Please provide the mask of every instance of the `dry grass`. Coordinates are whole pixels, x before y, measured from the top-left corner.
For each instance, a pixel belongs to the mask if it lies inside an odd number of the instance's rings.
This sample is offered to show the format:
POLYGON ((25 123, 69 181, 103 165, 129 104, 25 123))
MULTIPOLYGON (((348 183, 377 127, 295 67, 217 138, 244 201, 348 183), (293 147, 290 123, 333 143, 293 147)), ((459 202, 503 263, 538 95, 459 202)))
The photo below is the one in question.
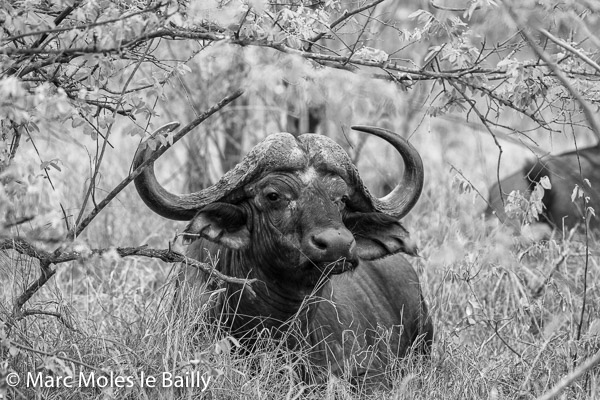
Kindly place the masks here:
MULTIPOLYGON (((585 238, 577 235, 568 240, 555 239, 534 245, 515 238, 495 223, 485 223, 481 217, 482 202, 473 204, 473 193, 461 194, 453 183, 453 174, 434 157, 425 153, 425 162, 429 167, 424 196, 405 224, 420 243, 421 257, 412 260, 419 271, 437 332, 430 360, 399 360, 403 373, 391 369, 393 388, 369 394, 358 392, 345 381, 332 377, 326 385, 311 388, 301 383, 298 371, 306 355, 285 351, 280 344, 267 340, 251 355, 240 354, 227 336, 201 318, 203 311, 188 305, 177 319, 172 312, 173 266, 145 259, 94 258, 61 266, 53 280, 30 300, 27 309, 57 311, 63 319, 48 315, 31 315, 2 330, 0 379, 13 370, 22 376, 40 371, 49 376, 89 373, 139 377, 171 372, 197 371, 209 381, 207 389, 173 388, 64 388, 33 389, 21 384, 14 390, 0 385, 0 392, 14 398, 75 399, 117 398, 134 399, 208 398, 217 399, 348 399, 355 398, 474 399, 535 398, 546 392, 575 367, 600 349, 600 328, 599 247, 591 241, 587 250, 585 238), (587 306, 581 320, 584 298, 587 306), (582 289, 587 278, 587 292, 582 289)), ((151 215, 130 189, 90 227, 85 240, 95 246, 149 244, 164 248, 178 226, 151 215)), ((6 322, 15 298, 38 275, 39 267, 31 260, 10 252, 0 254, 0 278, 2 282, 0 318, 6 322)), ((561 396, 571 399, 595 398, 600 374, 596 368, 573 383, 561 396)), ((125 161, 115 175, 121 176, 128 166, 125 161)), ((478 168, 476 159, 461 168, 478 168)), ((106 188, 112 184, 107 176, 106 188)))

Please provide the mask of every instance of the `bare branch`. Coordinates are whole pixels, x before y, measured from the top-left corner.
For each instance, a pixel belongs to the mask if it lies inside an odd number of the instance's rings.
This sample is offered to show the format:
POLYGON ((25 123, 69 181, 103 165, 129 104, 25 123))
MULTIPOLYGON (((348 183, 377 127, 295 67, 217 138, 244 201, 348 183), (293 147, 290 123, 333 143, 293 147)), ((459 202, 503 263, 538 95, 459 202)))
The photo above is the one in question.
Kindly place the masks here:
POLYGON ((583 97, 571 84, 563 72, 555 62, 551 58, 551 57, 536 44, 534 39, 530 33, 525 28, 525 24, 521 22, 519 18, 511 7, 505 5, 506 10, 513 21, 519 28, 522 36, 527 42, 531 48, 539 58, 543 60, 552 71, 556 77, 574 98, 582 109, 587 121, 590 125, 591 130, 600 142, 600 126, 596 120, 595 113, 583 97))
POLYGON ((43 310, 35 309, 28 309, 22 311, 17 319, 20 320, 28 316, 41 315, 52 316, 56 318, 64 325, 69 329, 76 332, 81 332, 73 326, 63 315, 58 312, 52 311, 43 310))
POLYGON ((140 256, 151 258, 156 258, 169 263, 182 263, 202 270, 211 276, 224 282, 246 286, 253 294, 251 286, 257 279, 243 279, 228 276, 213 268, 209 264, 203 263, 174 251, 167 249, 162 250, 152 249, 145 246, 137 247, 113 248, 61 251, 60 249, 52 253, 38 248, 23 239, 17 238, 0 241, 0 250, 14 250, 20 253, 39 260, 42 268, 42 275, 33 283, 15 300, 14 311, 15 318, 20 318, 22 314, 21 307, 56 273, 56 269, 50 266, 72 261, 86 259, 93 255, 102 255, 110 252, 114 252, 121 257, 140 256))
MULTIPOLYGON (((119 54, 136 47, 153 38, 162 38, 174 40, 190 39, 214 42, 226 42, 232 45, 263 47, 275 49, 281 52, 294 55, 317 62, 324 63, 333 68, 347 70, 355 70, 359 67, 372 67, 401 73, 393 80, 402 81, 447 79, 461 77, 467 75, 485 75, 490 80, 504 79, 507 72, 505 68, 486 68, 479 66, 473 66, 464 68, 441 71, 424 70, 420 68, 408 68, 400 65, 393 61, 373 61, 344 56, 319 53, 295 49, 280 42, 242 38, 235 38, 224 34, 211 32, 201 32, 172 29, 161 29, 136 38, 112 48, 100 49, 105 54, 119 54)), ((59 55, 64 56, 65 62, 76 56, 98 53, 98 49, 94 47, 82 47, 57 50, 43 49, 0 48, 0 53, 11 56, 21 54, 59 55)), ((525 69, 530 68, 538 68, 542 66, 537 62, 524 62, 521 67, 525 69)), ((390 80, 389 75, 385 78, 390 80)))
MULTIPOLYGON (((100 167, 105 153, 107 144, 109 144, 108 139, 113 127, 116 115, 116 108, 113 114, 113 122, 108 127, 106 134, 103 138, 104 139, 100 153, 97 157, 96 162, 94 166, 94 170, 79 213, 74 226, 78 226, 85 211, 87 202, 94 192, 97 178, 100 171, 100 167)), ((120 96, 116 103, 122 106, 122 101, 125 95, 125 92, 133 77, 139 69, 140 66, 146 57, 152 45, 153 41, 151 39, 148 44, 144 53, 137 62, 134 69, 130 74, 122 89, 120 96)))
POLYGON ((541 28, 536 29, 550 40, 558 45, 564 49, 568 51, 584 61, 595 69, 600 74, 600 65, 599 65, 587 56, 567 43, 553 35, 545 29, 541 28))
POLYGON ((10 162, 16 155, 20 142, 21 136, 21 132, 19 128, 13 122, 11 123, 13 130, 13 136, 10 147, 10 151, 8 161, 10 162))
MULTIPOLYGON (((144 170, 146 166, 158 159, 171 146, 165 146, 154 152, 153 155, 133 171, 106 196, 106 198, 96 205, 94 209, 82 220, 80 224, 73 228, 68 234, 68 238, 74 239, 83 231, 102 209, 104 209, 113 198, 119 193, 144 170)), ((203 113, 178 132, 173 138, 173 144, 174 144, 202 122, 212 115, 243 94, 243 90, 240 89, 229 95, 224 98, 208 110, 203 113)))
POLYGON ((96 371, 104 375, 105 371, 100 368, 91 365, 75 359, 58 354, 58 352, 53 353, 40 350, 31 347, 23 344, 18 343, 12 340, 8 339, 10 346, 14 346, 22 350, 42 355, 48 357, 55 357, 62 360, 87 368, 93 371, 96 371))
MULTIPOLYGON (((77 0, 73 5, 68 6, 55 18, 54 22, 54 26, 57 26, 70 14, 81 4, 81 0, 77 0)), ((35 48, 39 47, 46 39, 51 32, 45 32, 29 47, 35 48)))
MULTIPOLYGON (((61 28, 48 29, 46 30, 29 32, 0 39, 3 42, 12 42, 26 37, 33 36, 42 35, 42 37, 52 34, 65 32, 73 30, 79 30, 84 31, 94 27, 100 26, 123 21, 141 14, 152 12, 157 10, 164 5, 158 2, 158 4, 143 10, 131 13, 121 17, 88 24, 61 28)), ((35 49, 40 45, 42 41, 37 41, 31 47, 35 49)), ((69 6, 65 11, 69 10, 69 6)), ((62 22, 61 18, 58 22, 62 22)), ((72 10, 67 12, 69 13, 73 11, 72 10)))
MULTIPOLYGON (((345 10, 344 13, 329 25, 329 29, 332 30, 337 26, 348 19, 357 14, 370 8, 374 7, 379 4, 385 0, 375 0, 360 7, 351 11, 345 10)), ((324 37, 328 32, 321 32, 310 39, 306 51, 310 51, 312 47, 316 42, 324 37)))

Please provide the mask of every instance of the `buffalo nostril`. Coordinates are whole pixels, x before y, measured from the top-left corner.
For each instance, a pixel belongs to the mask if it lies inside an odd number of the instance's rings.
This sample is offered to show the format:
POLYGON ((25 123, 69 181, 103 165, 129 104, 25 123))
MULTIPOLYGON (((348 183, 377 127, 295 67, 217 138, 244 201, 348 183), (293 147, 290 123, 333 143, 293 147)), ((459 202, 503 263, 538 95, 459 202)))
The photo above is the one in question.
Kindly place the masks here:
POLYGON ((354 236, 347 229, 340 229, 334 228, 323 230, 317 233, 308 236, 308 241, 307 245, 304 249, 306 255, 312 260, 332 261, 341 258, 353 257, 355 246, 354 236))
POLYGON ((317 249, 322 250, 326 250, 329 246, 329 242, 328 238, 323 235, 313 235, 311 238, 312 243, 317 249))

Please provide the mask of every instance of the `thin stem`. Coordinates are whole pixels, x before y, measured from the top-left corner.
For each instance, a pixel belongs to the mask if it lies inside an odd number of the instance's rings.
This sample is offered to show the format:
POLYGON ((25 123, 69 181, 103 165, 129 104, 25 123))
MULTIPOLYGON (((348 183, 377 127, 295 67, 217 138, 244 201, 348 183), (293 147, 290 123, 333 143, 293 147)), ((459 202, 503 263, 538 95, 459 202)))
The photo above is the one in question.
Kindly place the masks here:
MULTIPOLYGON (((160 157, 171 146, 165 146, 155 151, 153 155, 132 172, 107 195, 105 199, 98 203, 94 208, 76 227, 73 231, 69 232, 68 237, 72 239, 76 238, 89 224, 106 205, 145 169, 145 167, 160 157)), ((179 140, 202 122, 212 115, 243 94, 243 90, 238 90, 227 96, 208 110, 203 113, 178 132, 173 138, 173 144, 179 140)))
MULTIPOLYGON (((89 184, 88 189, 84 197, 84 200, 75 224, 75 228, 78 226, 85 211, 87 203, 95 190, 96 181, 105 152, 109 137, 117 114, 115 109, 112 116, 113 120, 108 127, 102 146, 100 153, 96 160, 94 171, 89 184)), ((121 104, 128 86, 130 83, 133 77, 146 57, 154 40, 150 40, 144 53, 137 61, 134 69, 129 76, 123 87, 119 98, 117 104, 121 104)))

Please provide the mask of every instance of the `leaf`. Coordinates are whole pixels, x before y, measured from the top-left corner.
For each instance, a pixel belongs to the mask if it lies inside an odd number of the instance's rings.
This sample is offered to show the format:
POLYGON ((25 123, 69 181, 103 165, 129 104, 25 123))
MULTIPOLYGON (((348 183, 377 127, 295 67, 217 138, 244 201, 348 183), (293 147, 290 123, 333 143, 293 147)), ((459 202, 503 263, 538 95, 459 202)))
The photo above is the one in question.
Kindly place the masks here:
POLYGON ((176 69, 176 70, 178 74, 183 76, 187 74, 192 72, 192 70, 190 67, 183 63, 178 63, 176 69))
POLYGON ((380 63, 388 61, 389 56, 386 52, 380 49, 376 49, 371 47, 363 47, 354 54, 352 58, 356 58, 361 60, 380 63))
POLYGON ((229 336, 222 339, 215 344, 215 354, 229 354, 234 347, 239 348, 240 347, 240 343, 234 338, 230 336, 229 336))
POLYGON ((90 137, 94 140, 98 139, 97 138, 97 132, 93 127, 88 124, 87 124, 83 126, 83 133, 86 135, 92 136, 90 137))
POLYGON ((575 202, 575 200, 582 197, 583 196, 583 192, 577 184, 576 184, 572 192, 571 197, 571 201, 574 202, 575 202))
POLYGON ((135 137, 136 136, 144 137, 145 132, 142 128, 138 126, 134 126, 131 130, 128 131, 128 135, 135 137))
POLYGON ((221 340, 215 344, 215 354, 229 354, 232 347, 231 345, 227 339, 223 339, 221 340))
POLYGON ((154 151, 159 147, 159 141, 155 138, 151 138, 146 142, 146 146, 151 150, 154 151))
POLYGON ((161 146, 168 146, 169 144, 169 143, 166 137, 162 135, 157 135, 155 139, 156 139, 158 143, 160 143, 161 146))
POLYGON ((431 60, 436 57, 442 48, 441 46, 433 46, 429 48, 428 52, 424 58, 423 61, 423 65, 427 65, 431 60))
POLYGON ((465 309, 465 312, 467 316, 469 316, 473 315, 474 311, 472 306, 469 304, 468 303, 465 309))
POLYGON ((82 118, 78 116, 74 116, 72 120, 72 124, 71 124, 73 128, 76 128, 86 123, 86 121, 82 118))
POLYGON ((56 162, 52 161, 51 161, 49 165, 60 172, 61 170, 59 166, 58 166, 56 162))
POLYGON ((548 176, 544 176, 540 179, 539 183, 543 188, 547 190, 551 189, 552 186, 550 180, 548 176))

